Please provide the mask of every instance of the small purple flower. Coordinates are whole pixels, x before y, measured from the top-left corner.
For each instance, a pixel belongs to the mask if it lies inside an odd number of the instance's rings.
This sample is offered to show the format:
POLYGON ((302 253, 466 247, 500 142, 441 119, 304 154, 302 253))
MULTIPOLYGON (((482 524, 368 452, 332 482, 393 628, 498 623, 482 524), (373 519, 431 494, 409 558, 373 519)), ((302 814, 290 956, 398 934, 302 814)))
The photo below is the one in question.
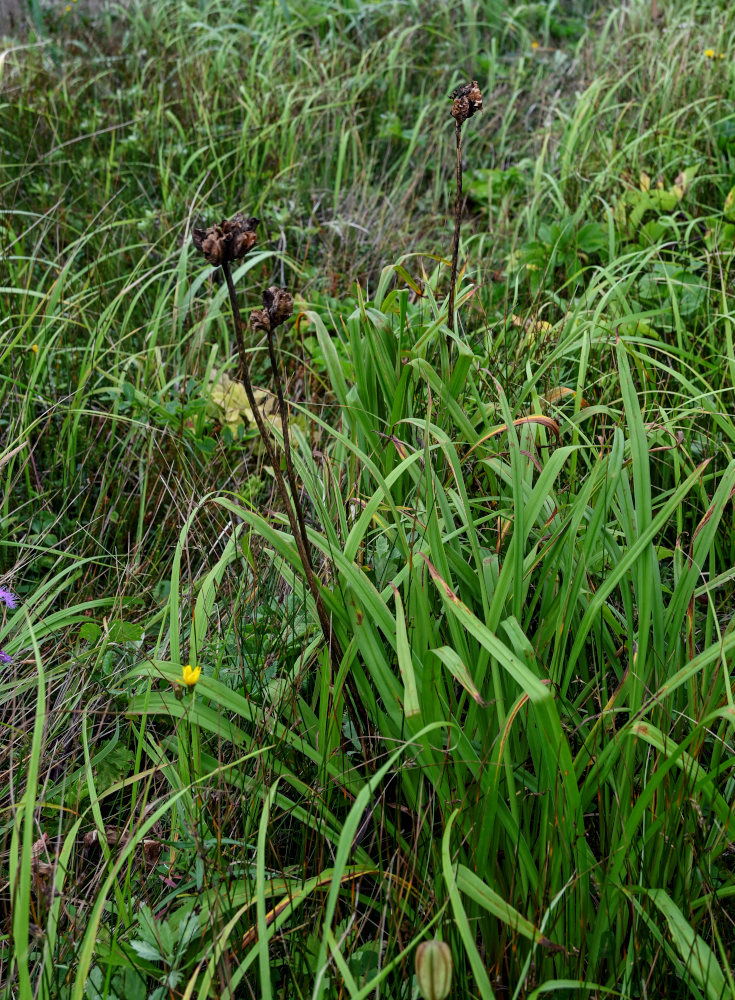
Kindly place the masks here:
POLYGON ((4 651, 0 650, 0 664, 8 665, 12 663, 12 657, 7 654, 4 651))
POLYGON ((18 604, 18 599, 16 595, 10 591, 1 587, 0 588, 0 602, 5 604, 9 609, 15 609, 18 604))

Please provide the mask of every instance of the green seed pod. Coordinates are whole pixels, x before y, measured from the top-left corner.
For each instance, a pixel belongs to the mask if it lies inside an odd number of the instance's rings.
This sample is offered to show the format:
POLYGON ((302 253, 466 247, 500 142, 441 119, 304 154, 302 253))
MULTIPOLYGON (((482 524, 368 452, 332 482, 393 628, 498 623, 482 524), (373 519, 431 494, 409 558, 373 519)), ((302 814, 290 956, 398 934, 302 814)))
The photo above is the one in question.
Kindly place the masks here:
POLYGON ((452 955, 449 947, 444 941, 433 939, 421 943, 417 949, 415 959, 416 974, 420 993, 424 1000, 444 1000, 450 992, 453 969, 452 955))

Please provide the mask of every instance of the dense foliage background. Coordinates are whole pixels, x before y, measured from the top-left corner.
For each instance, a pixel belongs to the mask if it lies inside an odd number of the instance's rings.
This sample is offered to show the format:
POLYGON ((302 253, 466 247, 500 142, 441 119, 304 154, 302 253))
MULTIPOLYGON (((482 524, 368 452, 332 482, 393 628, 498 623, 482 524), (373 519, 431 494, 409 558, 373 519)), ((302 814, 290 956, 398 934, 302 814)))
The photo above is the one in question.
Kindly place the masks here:
MULTIPOLYGON (((724 0, 634 0, 624 3, 396 0, 159 0, 96 12, 78 0, 46 10, 33 3, 34 34, 2 42, 0 58, 0 648, 4 654, 0 687, 0 996, 26 998, 416 998, 415 946, 442 937, 454 954, 453 996, 735 997, 734 566, 735 8, 724 0), (272 283, 296 294, 295 319, 278 339, 296 466, 315 561, 343 660, 330 657, 247 399, 226 388, 237 363, 226 287, 190 246, 191 229, 241 210, 260 219, 258 246, 234 270, 246 314, 272 283), (484 111, 465 126, 465 195, 456 335, 446 327, 455 168, 449 92, 474 77, 484 94, 484 111), (184 666, 202 666, 197 684, 184 685, 184 666)), ((253 375, 276 438, 272 372, 263 338, 249 339, 253 375)))

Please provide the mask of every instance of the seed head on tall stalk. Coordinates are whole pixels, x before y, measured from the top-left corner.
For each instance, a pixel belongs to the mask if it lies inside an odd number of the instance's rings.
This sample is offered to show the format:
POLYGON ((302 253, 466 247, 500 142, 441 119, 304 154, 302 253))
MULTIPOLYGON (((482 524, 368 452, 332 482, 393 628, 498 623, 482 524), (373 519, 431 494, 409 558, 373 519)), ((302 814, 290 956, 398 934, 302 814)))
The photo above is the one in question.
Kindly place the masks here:
POLYGON ((452 262, 448 314, 448 326, 451 331, 455 331, 455 319, 454 310, 456 286, 459 242, 462 206, 462 124, 477 112, 482 110, 483 100, 477 81, 473 81, 454 90, 452 94, 453 102, 451 113, 455 120, 456 148, 456 179, 455 224, 452 253, 452 262))
MULTIPOLYGON (((246 255, 255 245, 258 220, 238 213, 230 219, 205 229, 194 229, 192 235, 193 244, 213 266, 221 266, 226 280, 232 312, 239 358, 237 377, 243 384, 257 427, 275 477, 277 487, 315 605, 335 675, 343 657, 342 649, 336 636, 319 587, 311 557, 304 516, 291 454, 287 405, 284 399, 274 340, 275 329, 291 316, 293 311, 293 298, 286 289, 273 287, 263 293, 263 309, 252 311, 251 326, 255 334, 266 334, 279 405, 283 434, 285 465, 291 491, 290 497, 281 469, 281 454, 277 442, 272 439, 254 395, 245 345, 244 328, 231 271, 230 264, 246 255)), ((367 720, 353 681, 348 676, 347 682, 356 716, 363 723, 367 720)))
POLYGON ((267 333, 270 352, 283 424, 287 471, 292 489, 290 498, 281 471, 279 449, 271 437, 255 398, 250 376, 245 344, 242 319, 230 267, 232 262, 245 256, 255 244, 258 219, 252 218, 246 219, 240 212, 231 218, 205 230, 194 229, 192 235, 193 244, 213 266, 221 266, 226 280, 234 322, 239 359, 237 377, 243 384, 258 430, 276 479, 276 483, 317 609, 325 637, 330 647, 336 642, 315 576, 306 538, 305 524, 293 471, 288 433, 288 420, 272 340, 274 329, 289 318, 293 310, 293 297, 284 289, 271 288, 264 296, 264 309, 255 311, 252 318, 253 331, 267 333))

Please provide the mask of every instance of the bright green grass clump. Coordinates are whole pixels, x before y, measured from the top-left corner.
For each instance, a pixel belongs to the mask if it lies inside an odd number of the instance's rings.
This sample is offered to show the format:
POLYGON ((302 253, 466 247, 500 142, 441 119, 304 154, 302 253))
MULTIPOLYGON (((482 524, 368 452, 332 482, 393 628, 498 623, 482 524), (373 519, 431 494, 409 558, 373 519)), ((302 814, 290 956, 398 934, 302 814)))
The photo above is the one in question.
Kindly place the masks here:
MULTIPOLYGON (((0 49, 0 702, 2 706, 0 998, 416 998, 415 951, 423 940, 442 938, 452 951, 452 997, 735 997, 735 704, 731 679, 735 645, 735 345, 735 11, 712 1, 577 3, 165 0, 95 14, 89 1, 34 10, 36 34, 0 49), (292 289, 298 318, 279 337, 296 475, 315 567, 342 659, 331 657, 248 401, 230 383, 237 361, 226 288, 190 247, 191 229, 242 211, 260 219, 257 246, 232 270, 246 315, 270 284, 292 289), (455 157, 449 92, 476 78, 485 106, 464 130, 465 212, 454 336, 446 324, 455 157)), ((251 372, 278 441, 266 344, 250 338, 251 372)))

